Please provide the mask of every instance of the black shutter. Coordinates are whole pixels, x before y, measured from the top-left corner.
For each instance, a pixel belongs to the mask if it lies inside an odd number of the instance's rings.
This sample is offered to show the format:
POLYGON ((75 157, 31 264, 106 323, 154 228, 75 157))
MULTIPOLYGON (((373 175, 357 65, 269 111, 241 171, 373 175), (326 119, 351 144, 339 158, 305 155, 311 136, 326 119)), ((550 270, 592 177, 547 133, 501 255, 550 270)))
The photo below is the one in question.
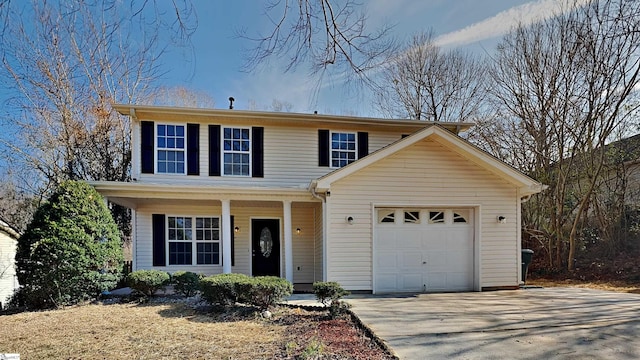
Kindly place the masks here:
POLYGON ((318 132, 318 147, 319 151, 318 158, 318 166, 322 166, 327 167, 329 166, 330 158, 329 130, 324 130, 320 129, 318 132))
POLYGON ((209 125, 209 176, 221 176, 221 152, 220 125, 209 125))
POLYGON ((187 124, 187 145, 186 143, 187 151, 187 175, 199 175, 199 124, 187 124))
POLYGON ((154 173, 154 122, 150 121, 141 121, 141 173, 154 173))
POLYGON ((235 267, 235 231, 234 220, 234 216, 230 216, 231 239, 231 265, 235 267))
POLYGON ((153 266, 166 266, 165 246, 166 242, 165 229, 165 214, 152 214, 152 241, 153 245, 152 250, 153 260, 153 266))
POLYGON ((358 159, 362 158, 368 155, 368 133, 366 132, 359 132, 357 133, 358 143, 358 150, 357 148, 358 155, 358 159))
POLYGON ((252 177, 256 177, 260 178, 264 177, 264 167, 263 163, 264 159, 264 127, 253 127, 252 130, 252 177))

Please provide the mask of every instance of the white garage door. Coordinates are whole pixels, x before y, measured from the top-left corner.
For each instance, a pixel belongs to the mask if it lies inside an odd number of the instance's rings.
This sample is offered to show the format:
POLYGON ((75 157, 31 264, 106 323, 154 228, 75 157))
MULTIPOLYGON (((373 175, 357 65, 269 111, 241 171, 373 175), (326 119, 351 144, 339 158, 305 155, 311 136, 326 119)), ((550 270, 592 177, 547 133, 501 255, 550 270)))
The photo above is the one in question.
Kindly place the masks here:
POLYGON ((376 213, 377 218, 374 237, 374 288, 375 293, 394 292, 437 292, 474 290, 474 238, 473 209, 405 209, 377 208, 376 213))

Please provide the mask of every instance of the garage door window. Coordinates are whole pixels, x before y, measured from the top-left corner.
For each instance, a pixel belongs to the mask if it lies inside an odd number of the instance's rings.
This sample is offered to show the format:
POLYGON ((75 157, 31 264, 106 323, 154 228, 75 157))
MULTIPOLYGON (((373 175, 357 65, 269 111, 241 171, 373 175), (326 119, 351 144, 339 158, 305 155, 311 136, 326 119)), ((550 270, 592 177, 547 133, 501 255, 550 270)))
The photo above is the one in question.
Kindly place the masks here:
POLYGON ((404 211, 404 223, 419 224, 420 222, 420 212, 416 210, 411 210, 409 211, 404 211))
POLYGON ((395 223, 395 210, 391 209, 382 209, 378 210, 378 223, 382 224, 383 223, 391 223, 391 224, 395 223))
POLYGON ((465 212, 459 211, 455 211, 453 214, 453 222, 456 223, 468 223, 468 215, 469 217, 468 211, 463 211, 465 212))
POLYGON ((429 211, 429 224, 444 224, 445 222, 445 215, 444 211, 429 211))

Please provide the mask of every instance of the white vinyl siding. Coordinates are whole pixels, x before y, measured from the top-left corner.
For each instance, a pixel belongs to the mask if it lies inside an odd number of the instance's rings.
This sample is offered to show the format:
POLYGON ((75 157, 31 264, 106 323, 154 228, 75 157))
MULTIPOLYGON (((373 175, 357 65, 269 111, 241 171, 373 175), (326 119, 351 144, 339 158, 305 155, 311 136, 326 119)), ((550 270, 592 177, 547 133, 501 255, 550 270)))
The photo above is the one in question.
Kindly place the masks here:
POLYGON ((14 290, 16 290, 18 286, 15 270, 14 261, 17 245, 17 241, 0 229, 0 310, 6 305, 8 298, 13 295, 14 290))
POLYGON ((315 233, 314 256, 314 281, 324 281, 323 274, 323 217, 322 204, 318 204, 315 209, 314 215, 315 225, 315 233))
MULTIPOLYGON (((199 176, 178 177, 167 174, 139 174, 140 181, 176 184, 177 186, 181 184, 200 185, 242 186, 287 187, 307 187, 311 180, 322 176, 336 169, 318 166, 318 128, 313 127, 269 126, 264 126, 264 178, 255 178, 243 176, 209 176, 209 152, 208 123, 201 123, 199 132, 200 154, 199 176)), ((405 131, 390 131, 368 130, 369 154, 395 141, 399 140, 405 131)), ((132 153, 139 165, 140 150, 137 149, 132 153)), ((139 128, 139 122, 134 122, 134 128, 139 128)), ((221 123, 221 131, 226 125, 221 123)), ((240 128, 246 124, 238 124, 240 128)), ((138 174, 141 169, 137 168, 138 174)))
POLYGON ((299 207, 294 203, 292 206, 292 235, 293 257, 293 283, 314 283, 314 244, 315 238, 314 211, 314 207, 299 207), (296 231, 297 227, 301 229, 299 235, 296 231))
MULTIPOLYGON (((136 249, 134 255, 137 269, 155 269, 173 272, 182 269, 206 275, 210 275, 222 273, 222 266, 202 265, 186 265, 182 268, 178 265, 159 267, 152 267, 152 214, 188 214, 193 217, 205 217, 221 213, 220 203, 215 201, 208 205, 203 205, 203 202, 185 202, 181 205, 167 204, 155 206, 146 206, 137 209, 135 227, 136 249)), ((316 229, 321 225, 315 223, 315 204, 301 204, 293 202, 292 222, 294 277, 294 283, 313 283, 314 277, 315 261, 321 261, 321 257, 316 259, 315 250, 316 229), (301 227, 301 233, 297 235, 295 229, 301 227)), ((234 218, 234 226, 239 228, 239 232, 234 232, 234 265, 231 269, 233 273, 251 274, 251 219, 264 218, 280 219, 281 227, 283 214, 282 203, 277 201, 265 203, 257 206, 249 202, 231 202, 231 214, 234 218)), ((280 229, 281 276, 284 276, 285 267, 283 229, 280 229)))
POLYGON ((518 274, 519 262, 517 239, 517 189, 503 180, 432 140, 425 140, 409 147, 333 184, 331 188, 331 195, 327 200, 329 208, 329 227, 327 257, 328 281, 337 281, 350 290, 372 290, 372 252, 373 206, 430 207, 434 206, 476 208, 476 237, 478 252, 476 259, 479 264, 475 276, 479 276, 479 287, 515 286, 519 284, 518 274), (497 224, 496 216, 504 216, 508 219, 506 224, 497 224), (354 225, 348 225, 345 220, 346 215, 354 217, 354 225))

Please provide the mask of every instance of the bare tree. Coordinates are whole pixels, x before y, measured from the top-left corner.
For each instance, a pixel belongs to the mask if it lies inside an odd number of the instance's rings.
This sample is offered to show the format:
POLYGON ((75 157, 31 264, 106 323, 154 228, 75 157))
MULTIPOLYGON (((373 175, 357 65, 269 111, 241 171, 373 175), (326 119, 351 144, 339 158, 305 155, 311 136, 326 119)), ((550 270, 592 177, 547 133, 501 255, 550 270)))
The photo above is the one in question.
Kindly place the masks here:
POLYGON ((162 86, 153 90, 145 99, 141 99, 139 103, 161 106, 172 106, 198 108, 214 108, 215 102, 211 95, 203 91, 199 91, 180 86, 170 87, 162 86))
POLYGON ((129 178, 131 155, 129 132, 129 120, 111 109, 113 102, 135 102, 150 91, 161 72, 159 60, 167 44, 188 45, 189 37, 195 28, 195 21, 189 3, 185 1, 173 2, 175 11, 164 15, 154 1, 131 1, 128 7, 115 0, 97 0, 45 2, 34 0, 30 2, 4 2, 0 8, 0 15, 5 21, 0 37, 1 49, 0 80, 12 96, 7 102, 2 119, 4 132, 0 135, 0 141, 7 150, 2 155, 12 169, 19 169, 34 189, 45 191, 66 179, 125 181, 129 178))
POLYGON ((390 62, 383 70, 382 85, 378 88, 376 105, 385 116, 435 121, 458 122, 471 121, 477 119, 485 98, 484 80, 485 76, 485 67, 482 62, 458 50, 444 51, 433 43, 432 33, 421 33, 415 35, 404 51, 390 62))
POLYGON ((566 264, 567 269, 573 270, 581 226, 596 194, 606 161, 606 144, 615 130, 621 127, 630 112, 624 108, 640 79, 640 60, 637 55, 640 48, 640 3, 622 0, 605 0, 572 7, 555 17, 527 27, 519 26, 504 38, 499 46, 492 77, 495 83, 492 89, 504 115, 513 123, 504 129, 511 132, 514 148, 522 146, 526 157, 520 167, 550 186, 549 190, 535 197, 523 210, 523 222, 526 227, 544 229, 548 237, 549 263, 555 266, 566 264))
POLYGON ((291 112, 293 108, 293 104, 287 101, 283 101, 275 99, 273 99, 270 109, 272 110, 270 111, 281 112, 291 112))
POLYGON ((368 72, 386 62, 396 49, 395 41, 389 37, 390 27, 385 26, 372 31, 366 27, 366 14, 360 8, 364 6, 352 0, 341 1, 319 0, 312 1, 298 0, 276 0, 269 3, 264 11, 272 22, 271 31, 266 34, 252 35, 243 30, 238 31, 238 36, 253 42, 256 46, 248 51, 245 69, 252 70, 274 56, 287 58, 287 71, 295 68, 299 65, 308 63, 311 73, 318 74, 331 67, 336 68, 337 72, 347 79, 355 79, 370 83, 368 72))

